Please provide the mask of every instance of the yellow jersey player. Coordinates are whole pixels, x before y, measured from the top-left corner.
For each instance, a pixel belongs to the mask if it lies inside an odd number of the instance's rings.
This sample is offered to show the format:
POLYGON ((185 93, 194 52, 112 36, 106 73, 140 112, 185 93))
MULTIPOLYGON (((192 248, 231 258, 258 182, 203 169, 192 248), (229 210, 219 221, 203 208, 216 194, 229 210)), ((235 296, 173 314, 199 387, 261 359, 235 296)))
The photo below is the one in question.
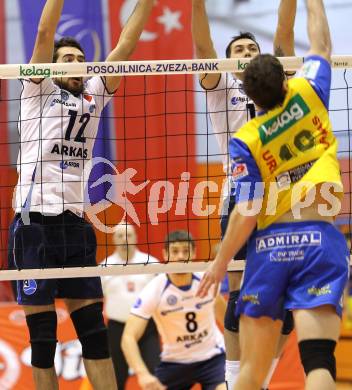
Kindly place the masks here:
POLYGON ((282 66, 276 58, 270 55, 260 55, 251 61, 244 74, 244 91, 255 102, 260 114, 237 132, 229 143, 232 162, 233 191, 237 204, 231 215, 227 231, 216 259, 204 276, 197 294, 202 297, 213 284, 217 285, 225 274, 228 263, 245 242, 249 239, 245 274, 237 307, 237 313, 241 315, 240 323, 241 369, 234 390, 259 390, 270 366, 280 332, 284 309, 293 310, 302 364, 306 373, 306 389, 335 389, 336 367, 334 352, 340 330, 341 304, 343 291, 348 279, 349 253, 344 236, 333 225, 334 216, 338 213, 343 192, 337 155, 337 141, 333 135, 328 113, 328 109, 331 80, 331 44, 328 24, 322 0, 307 0, 308 20, 308 34, 312 47, 298 76, 287 82, 282 66), (253 233, 256 224, 259 229, 253 233))

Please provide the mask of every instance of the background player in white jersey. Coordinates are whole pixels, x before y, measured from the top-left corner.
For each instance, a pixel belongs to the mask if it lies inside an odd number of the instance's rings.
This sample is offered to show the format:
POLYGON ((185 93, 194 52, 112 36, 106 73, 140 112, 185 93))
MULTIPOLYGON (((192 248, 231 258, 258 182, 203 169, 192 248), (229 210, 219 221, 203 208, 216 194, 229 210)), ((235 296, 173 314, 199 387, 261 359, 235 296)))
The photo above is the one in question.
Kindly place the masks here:
MULTIPOLYGON (((128 275, 106 276, 101 278, 104 295, 105 307, 105 313, 108 320, 107 324, 109 345, 117 382, 119 389, 124 390, 128 376, 128 365, 121 349, 121 340, 124 328, 131 309, 137 298, 146 284, 155 277, 151 274, 141 274, 139 275, 128 275)), ((149 254, 140 251, 137 246, 137 235, 134 226, 122 221, 117 227, 114 233, 115 252, 102 263, 107 265, 120 264, 137 264, 158 263, 158 260, 149 254)), ((149 370, 153 372, 155 368, 159 363, 160 345, 158 333, 154 321, 151 319, 148 323, 143 336, 138 343, 144 360, 149 370)))
MULTIPOLYGON (((236 73, 231 75, 221 73, 217 74, 200 74, 200 86, 207 91, 207 107, 223 161, 223 168, 226 175, 230 177, 231 173, 231 166, 228 146, 231 135, 244 125, 248 120, 255 116, 255 107, 252 101, 245 95, 242 85, 243 73, 236 73)), ((230 389, 234 383, 239 372, 239 344, 238 335, 239 319, 234 315, 239 292, 242 272, 228 272, 230 294, 225 319, 226 369, 226 379, 230 389)), ((296 12, 296 0, 281 0, 279 9, 278 22, 274 39, 274 51, 276 56, 294 56, 294 34, 293 30, 296 12)), ((204 0, 192 0, 193 7, 192 14, 192 31, 197 57, 201 59, 218 58, 212 41, 207 14, 204 0)), ((226 58, 252 58, 260 54, 260 47, 253 34, 246 32, 233 37, 226 49, 226 58)), ((234 207, 234 199, 230 195, 230 181, 225 182, 222 195, 223 204, 221 220, 221 232, 223 237, 228 223, 229 215, 234 207)), ((285 321, 282 332, 285 335, 289 334, 293 327, 293 321, 290 312, 285 321)), ((263 386, 267 388, 278 361, 276 358, 263 386)), ((246 259, 246 245, 237 254, 235 259, 246 259)))
MULTIPOLYGON (((83 179, 83 171, 86 161, 92 157, 92 151, 102 110, 120 84, 120 77, 92 78, 86 82, 80 77, 64 78, 27 79, 22 81, 23 85, 19 123, 20 143, 18 162, 19 175, 16 196, 16 214, 10 229, 9 248, 9 264, 17 268, 35 268, 81 266, 95 265, 96 241, 93 227, 83 219, 83 179)), ((36 387, 42 390, 59 388, 54 366, 57 320, 54 302, 56 297, 64 298, 79 339, 82 345, 82 353, 87 374, 95 389, 116 389, 115 377, 108 349, 107 336, 102 314, 102 291, 100 277, 57 280, 30 280, 17 282, 17 300, 24 308, 31 341, 33 374, 36 387)), ((55 33, 61 16, 64 0, 47 0, 40 19, 34 48, 31 59, 34 74, 43 68, 36 64, 54 62, 85 62, 84 50, 75 39, 64 38, 55 44, 55 33)), ((127 60, 133 51, 153 6, 153 0, 139 0, 133 13, 122 32, 117 45, 107 57, 108 61, 127 60)))
MULTIPOLYGON (((122 348, 129 364, 136 374, 140 385, 143 390, 189 390, 196 383, 200 383, 203 390, 225 390, 224 367, 225 361, 223 337, 216 324, 216 320, 223 322, 225 307, 225 302, 219 294, 215 299, 213 292, 200 300, 195 296, 202 274, 183 273, 185 274, 161 274, 155 278, 144 288, 135 304, 127 321, 122 341, 122 348), (154 319, 162 340, 161 364, 157 368, 154 375, 147 368, 143 361, 137 343, 142 336, 150 318, 154 319)), ((164 261, 176 261, 183 262, 195 259, 195 243, 189 232, 179 230, 170 233, 166 238, 163 253, 164 261)))

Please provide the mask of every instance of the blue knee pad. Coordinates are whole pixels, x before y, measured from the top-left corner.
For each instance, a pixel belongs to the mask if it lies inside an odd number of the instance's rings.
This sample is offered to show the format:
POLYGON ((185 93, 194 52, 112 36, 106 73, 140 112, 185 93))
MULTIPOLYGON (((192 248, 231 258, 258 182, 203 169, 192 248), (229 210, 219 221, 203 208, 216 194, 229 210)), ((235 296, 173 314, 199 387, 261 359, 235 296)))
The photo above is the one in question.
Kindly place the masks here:
POLYGON ((224 324, 225 329, 229 331, 238 333, 239 331, 239 316, 236 316, 235 314, 237 302, 240 294, 240 290, 237 290, 230 292, 225 315, 224 324))
POLYGON ((109 358, 110 354, 108 346, 107 329, 105 325, 102 313, 103 309, 103 302, 97 302, 83 307, 71 313, 71 318, 77 334, 82 346, 82 354, 83 358, 96 360, 109 358))
POLYGON ((44 369, 48 369, 54 366, 54 360, 55 356, 57 339, 56 340, 57 320, 57 316, 55 311, 48 311, 29 315, 26 316, 26 320, 30 335, 31 351, 31 363, 33 367, 44 369))

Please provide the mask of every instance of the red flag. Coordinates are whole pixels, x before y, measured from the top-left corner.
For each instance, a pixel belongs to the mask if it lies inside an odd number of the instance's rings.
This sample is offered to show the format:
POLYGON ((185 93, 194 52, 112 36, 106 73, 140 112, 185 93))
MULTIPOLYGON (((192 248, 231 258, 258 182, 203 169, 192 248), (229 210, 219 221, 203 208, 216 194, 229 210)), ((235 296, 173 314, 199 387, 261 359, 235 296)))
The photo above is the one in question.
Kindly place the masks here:
MULTIPOLYGON (((9 157, 8 130, 7 107, 7 81, 2 79, 0 86, 0 157, 0 224, 1 228, 0 237, 0 258, 1 268, 5 268, 7 265, 7 252, 8 230, 11 218, 13 213, 12 208, 12 192, 16 178, 16 173, 15 169, 10 167, 9 157)), ((5 64, 6 60, 5 9, 5 5, 3 0, 0 0, 0 63, 5 64)), ((10 287, 9 283, 2 283, 0 289, 0 300, 7 300, 10 293, 10 287)))
MULTIPOLYGON (((185 180, 181 181, 181 174, 189 171, 193 177, 196 169, 195 152, 194 99, 192 91, 194 80, 192 76, 177 75, 173 76, 127 76, 121 85, 115 101, 114 111, 116 120, 117 156, 117 168, 119 172, 132 167, 138 171, 133 179, 136 184, 150 180, 146 189, 131 198, 140 220, 139 242, 149 242, 148 251, 160 258, 160 245, 169 231, 181 228, 189 230, 196 236, 196 227, 189 202, 186 207, 187 194, 178 196, 182 190, 179 186, 180 182, 187 184, 187 174, 182 175, 185 180), (167 181, 166 188, 162 186, 161 181, 167 181)), ((193 47, 190 28, 191 12, 191 2, 187 0, 173 1, 158 1, 145 28, 132 59, 136 60, 189 59, 193 57, 193 47)), ((110 7, 112 46, 117 42, 121 29, 132 11, 135 1, 123 1, 109 0, 110 7)), ((190 183, 189 196, 193 194, 193 179, 190 183)))

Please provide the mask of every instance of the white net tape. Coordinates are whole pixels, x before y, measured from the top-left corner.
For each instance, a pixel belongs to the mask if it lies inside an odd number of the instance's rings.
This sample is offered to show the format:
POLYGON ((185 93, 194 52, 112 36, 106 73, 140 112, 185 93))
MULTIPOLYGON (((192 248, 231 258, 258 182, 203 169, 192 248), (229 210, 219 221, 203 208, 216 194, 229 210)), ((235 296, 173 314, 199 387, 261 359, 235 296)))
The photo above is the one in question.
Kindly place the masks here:
MULTIPOLYGON (((159 263, 135 264, 119 265, 99 265, 95 267, 56 268, 46 269, 17 270, 3 271, 0 272, 0 280, 4 281, 9 280, 45 279, 66 278, 89 277, 101 276, 122 275, 148 274, 169 273, 201 272, 206 270, 210 262, 191 261, 187 262, 167 263, 163 264, 159 263)), ((228 270, 233 271, 243 271, 245 263, 243 260, 237 260, 229 265, 228 270)))
MULTIPOLYGON (((224 59, 190 60, 137 61, 119 62, 63 63, 37 64, 0 65, 0 78, 6 79, 57 77, 113 76, 144 75, 195 74, 205 72, 209 73, 230 72, 240 72, 244 70, 246 65, 250 60, 248 59, 224 59)), ((286 71, 294 71, 299 69, 302 65, 304 61, 304 57, 282 57, 280 59, 286 71)), ((343 69, 352 68, 352 55, 345 55, 343 56, 332 56, 332 67, 335 69, 343 69)))

